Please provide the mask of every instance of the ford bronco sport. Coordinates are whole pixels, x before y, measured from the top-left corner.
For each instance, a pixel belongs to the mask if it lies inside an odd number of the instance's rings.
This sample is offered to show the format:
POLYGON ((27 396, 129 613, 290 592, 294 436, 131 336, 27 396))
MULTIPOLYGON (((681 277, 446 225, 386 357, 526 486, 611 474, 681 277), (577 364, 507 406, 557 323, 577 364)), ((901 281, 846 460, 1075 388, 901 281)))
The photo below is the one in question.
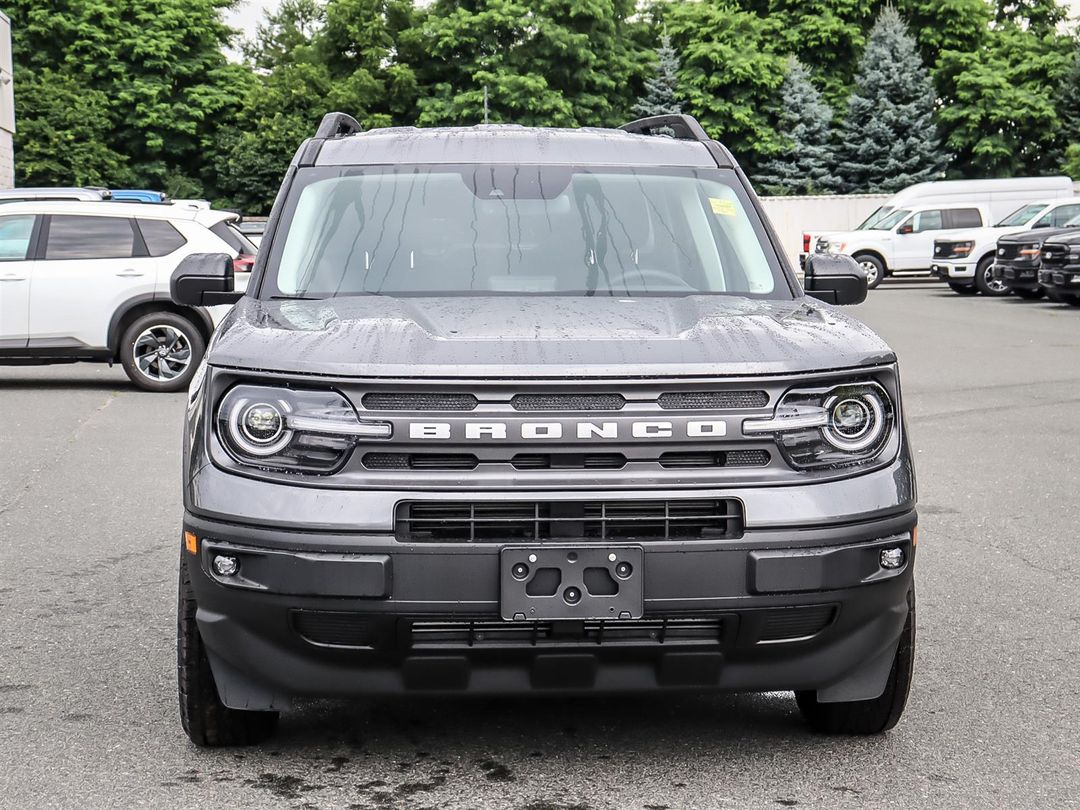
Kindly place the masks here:
POLYGON ((172 296, 186 306, 237 302, 217 331, 190 391, 184 445, 184 503, 178 613, 179 698, 183 727, 199 745, 241 744, 264 738, 294 698, 391 694, 576 693, 695 689, 791 691, 812 729, 868 735, 893 727, 904 708, 912 675, 914 634, 915 479, 904 427, 896 356, 875 333, 832 306, 865 299, 866 274, 849 256, 813 255, 801 289, 750 186, 731 154, 688 116, 662 116, 608 129, 553 130, 506 126, 362 131, 351 117, 333 112, 297 151, 277 198, 247 292, 233 293, 231 261, 224 255, 191 256, 172 274, 172 296))

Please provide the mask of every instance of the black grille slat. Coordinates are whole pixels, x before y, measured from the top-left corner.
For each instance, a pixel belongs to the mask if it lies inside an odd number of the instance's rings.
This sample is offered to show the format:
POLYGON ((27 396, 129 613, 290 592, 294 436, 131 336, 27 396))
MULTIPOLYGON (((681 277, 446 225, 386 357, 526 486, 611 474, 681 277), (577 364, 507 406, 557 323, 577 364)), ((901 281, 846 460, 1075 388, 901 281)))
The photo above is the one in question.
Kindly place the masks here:
POLYGON ((712 410, 760 408, 768 404, 769 396, 765 390, 730 390, 728 391, 672 392, 662 394, 658 400, 660 408, 670 410, 712 410))
POLYGON ((472 394, 466 393, 382 393, 365 393, 361 399, 362 406, 368 410, 393 411, 470 411, 476 409, 479 400, 472 394))
POLYGON ((476 456, 469 454, 448 454, 366 453, 362 459, 362 463, 366 468, 376 470, 471 470, 476 468, 479 462, 476 456))
POLYGON ((615 411, 623 409, 626 403, 625 398, 619 394, 554 394, 517 394, 511 398, 511 407, 518 411, 615 411))
POLYGON ((516 454, 511 460, 511 464, 517 469, 522 470, 577 469, 620 469, 626 465, 626 456, 617 453, 559 454, 529 453, 516 454))
POLYGON ((374 646, 376 642, 376 635, 370 618, 358 613, 298 610, 293 610, 291 614, 292 626, 296 633, 311 643, 324 646, 355 648, 365 648, 374 646))
POLYGON ((671 452, 660 454, 659 463, 662 467, 670 469, 676 468, 743 467, 757 467, 769 465, 770 457, 769 453, 764 450, 735 450, 731 451, 701 451, 671 452))
POLYGON ((569 633, 564 629, 557 633, 553 622, 521 622, 450 620, 414 620, 411 624, 411 641, 413 649, 456 648, 567 646, 613 646, 617 645, 652 646, 698 644, 719 645, 722 640, 723 621, 719 618, 673 618, 606 621, 590 620, 581 622, 576 633, 569 633))
POLYGON ((741 502, 731 499, 697 499, 670 501, 505 502, 415 502, 398 505, 395 536, 402 542, 537 542, 564 541, 569 539, 654 541, 723 539, 740 537, 743 529, 741 502))

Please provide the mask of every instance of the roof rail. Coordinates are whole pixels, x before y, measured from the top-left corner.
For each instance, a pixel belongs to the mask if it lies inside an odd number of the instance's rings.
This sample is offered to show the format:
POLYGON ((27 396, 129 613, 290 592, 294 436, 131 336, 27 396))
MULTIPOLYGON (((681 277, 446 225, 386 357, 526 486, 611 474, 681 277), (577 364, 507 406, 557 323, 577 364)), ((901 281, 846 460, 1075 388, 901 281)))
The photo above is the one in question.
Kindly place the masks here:
POLYGON ((341 112, 332 112, 327 114, 322 118, 314 137, 318 139, 323 139, 350 135, 362 132, 362 127, 353 117, 341 112))
POLYGON ((667 129, 672 131, 675 139, 707 142, 711 140, 705 131, 696 119, 689 115, 683 114, 667 114, 639 119, 622 125, 618 128, 633 134, 650 135, 658 134, 658 130, 667 129))

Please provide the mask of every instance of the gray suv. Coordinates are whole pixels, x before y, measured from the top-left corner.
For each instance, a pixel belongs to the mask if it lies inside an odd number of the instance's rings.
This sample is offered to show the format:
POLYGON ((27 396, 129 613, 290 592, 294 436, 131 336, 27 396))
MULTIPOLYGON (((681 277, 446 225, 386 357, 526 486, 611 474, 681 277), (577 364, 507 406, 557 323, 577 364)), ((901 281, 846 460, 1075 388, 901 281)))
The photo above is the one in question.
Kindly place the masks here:
POLYGON ((184 439, 184 514, 179 586, 178 667, 182 725, 196 745, 246 744, 266 737, 295 698, 415 694, 632 692, 646 690, 791 690, 809 726, 829 733, 873 734, 891 728, 901 716, 911 679, 914 635, 915 478, 903 420, 896 356, 877 335, 833 306, 865 299, 866 274, 847 256, 812 255, 801 289, 745 176, 729 153, 688 116, 662 116, 608 129, 553 130, 506 126, 362 131, 351 117, 333 112, 298 150, 281 186, 247 292, 234 293, 231 260, 215 253, 188 257, 173 274, 170 293, 184 306, 237 302, 218 329, 190 390, 184 439))

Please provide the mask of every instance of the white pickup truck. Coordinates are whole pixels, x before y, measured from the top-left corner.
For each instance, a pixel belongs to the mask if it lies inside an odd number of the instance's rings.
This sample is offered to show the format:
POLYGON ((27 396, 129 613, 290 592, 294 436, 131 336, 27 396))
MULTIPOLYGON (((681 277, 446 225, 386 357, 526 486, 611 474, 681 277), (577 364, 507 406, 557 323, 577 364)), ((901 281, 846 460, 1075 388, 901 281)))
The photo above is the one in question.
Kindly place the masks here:
POLYGON ((991 296, 1007 295, 1012 291, 1003 279, 995 279, 992 273, 997 241, 1002 236, 1023 231, 1044 228, 1065 227, 1067 223, 1080 215, 1080 197, 1032 203, 1021 207, 992 227, 980 228, 941 236, 934 241, 932 272, 946 282, 957 293, 970 295, 979 292, 991 296))
POLYGON ((874 288, 888 275, 896 271, 930 271, 935 240, 956 233, 982 227, 988 222, 987 206, 972 204, 928 204, 892 209, 872 216, 856 230, 804 235, 804 248, 808 251, 846 254, 855 258, 867 273, 869 287, 874 288))

